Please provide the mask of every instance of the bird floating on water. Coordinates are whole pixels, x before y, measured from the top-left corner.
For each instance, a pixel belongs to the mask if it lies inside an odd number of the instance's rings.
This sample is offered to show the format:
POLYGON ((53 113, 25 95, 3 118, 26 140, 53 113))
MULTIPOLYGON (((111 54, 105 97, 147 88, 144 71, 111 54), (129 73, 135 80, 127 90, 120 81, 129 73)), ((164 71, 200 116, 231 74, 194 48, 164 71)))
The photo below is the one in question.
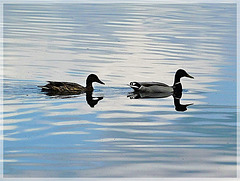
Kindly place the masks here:
POLYGON ((158 82, 130 82, 130 87, 134 89, 135 92, 144 92, 155 93, 159 92, 164 93, 176 93, 174 94, 181 93, 182 91, 182 86, 180 80, 183 77, 193 78, 191 79, 195 78, 191 76, 185 71, 186 70, 180 69, 175 73, 175 77, 173 86, 170 86, 164 83, 158 82))
POLYGON ((92 92, 94 89, 92 85, 93 82, 96 82, 101 84, 105 84, 94 74, 91 74, 87 77, 86 82, 86 87, 83 86, 76 83, 68 82, 62 82, 50 81, 46 81, 49 83, 43 86, 37 86, 43 89, 41 90, 45 92, 49 92, 53 95, 57 95, 60 94, 64 95, 73 94, 79 94, 87 92, 92 92))

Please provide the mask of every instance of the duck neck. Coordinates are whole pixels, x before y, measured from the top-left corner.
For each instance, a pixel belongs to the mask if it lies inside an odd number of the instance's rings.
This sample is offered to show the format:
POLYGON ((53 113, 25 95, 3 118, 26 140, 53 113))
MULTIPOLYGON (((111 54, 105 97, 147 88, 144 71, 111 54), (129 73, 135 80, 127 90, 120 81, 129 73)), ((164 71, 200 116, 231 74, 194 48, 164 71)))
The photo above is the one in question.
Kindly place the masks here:
POLYGON ((87 80, 86 83, 86 91, 90 92, 94 90, 93 89, 92 82, 91 82, 87 80))
POLYGON ((180 77, 176 75, 175 76, 173 87, 175 95, 177 92, 178 94, 182 92, 182 86, 180 81, 180 77))
POLYGON ((178 84, 179 82, 180 84, 180 77, 178 76, 177 75, 176 73, 174 81, 174 85, 178 84))

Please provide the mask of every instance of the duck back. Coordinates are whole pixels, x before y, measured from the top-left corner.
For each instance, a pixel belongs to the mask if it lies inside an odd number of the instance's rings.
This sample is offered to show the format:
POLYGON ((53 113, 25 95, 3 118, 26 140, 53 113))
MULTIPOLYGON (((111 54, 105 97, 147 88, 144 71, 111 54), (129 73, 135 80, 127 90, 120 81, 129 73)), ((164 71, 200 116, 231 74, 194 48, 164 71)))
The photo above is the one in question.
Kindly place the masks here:
POLYGON ((166 84, 159 82, 131 82, 130 85, 130 87, 134 89, 135 91, 144 92, 151 92, 149 93, 154 92, 173 92, 173 88, 170 86, 169 86, 166 84))
POLYGON ((41 86, 42 90, 45 91, 59 93, 65 94, 70 93, 79 93, 87 91, 85 90, 86 88, 76 83, 68 82, 62 82, 48 81, 49 83, 44 86, 41 86))

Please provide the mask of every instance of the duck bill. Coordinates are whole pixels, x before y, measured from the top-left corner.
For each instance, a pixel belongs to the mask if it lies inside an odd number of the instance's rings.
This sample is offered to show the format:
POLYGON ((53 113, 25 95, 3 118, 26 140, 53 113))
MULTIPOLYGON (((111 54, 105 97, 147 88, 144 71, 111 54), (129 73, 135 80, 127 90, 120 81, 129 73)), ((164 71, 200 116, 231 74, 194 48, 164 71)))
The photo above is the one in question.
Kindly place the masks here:
POLYGON ((100 80, 96 81, 101 84, 105 85, 105 83, 100 80))
POLYGON ((188 74, 186 77, 194 79, 194 77, 188 74))
POLYGON ((191 103, 189 104, 184 105, 186 106, 195 105, 193 104, 195 103, 191 103))

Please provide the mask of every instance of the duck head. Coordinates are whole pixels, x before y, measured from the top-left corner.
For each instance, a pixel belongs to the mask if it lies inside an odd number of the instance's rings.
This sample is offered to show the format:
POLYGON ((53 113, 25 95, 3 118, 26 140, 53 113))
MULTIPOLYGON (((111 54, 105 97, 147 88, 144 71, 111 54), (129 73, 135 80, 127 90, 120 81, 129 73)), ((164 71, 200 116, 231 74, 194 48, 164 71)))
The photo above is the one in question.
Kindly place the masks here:
POLYGON ((95 82, 102 84, 106 84, 102 82, 97 76, 98 75, 92 74, 91 74, 87 77, 86 84, 87 86, 93 84, 91 83, 95 82))
POLYGON ((175 75, 175 78, 179 78, 179 79, 183 77, 186 77, 194 79, 194 77, 190 76, 186 71, 182 69, 178 69, 175 75))
POLYGON ((182 86, 180 82, 180 80, 182 77, 186 77, 194 79, 194 77, 190 76, 186 71, 182 69, 178 69, 175 75, 174 84, 173 83, 174 94, 176 94, 176 95, 182 92, 182 86))
POLYGON ((180 79, 183 77, 186 77, 194 79, 194 77, 190 76, 186 71, 182 69, 178 69, 176 73, 175 72, 175 76, 174 85, 175 85, 179 83, 180 83, 180 79))

